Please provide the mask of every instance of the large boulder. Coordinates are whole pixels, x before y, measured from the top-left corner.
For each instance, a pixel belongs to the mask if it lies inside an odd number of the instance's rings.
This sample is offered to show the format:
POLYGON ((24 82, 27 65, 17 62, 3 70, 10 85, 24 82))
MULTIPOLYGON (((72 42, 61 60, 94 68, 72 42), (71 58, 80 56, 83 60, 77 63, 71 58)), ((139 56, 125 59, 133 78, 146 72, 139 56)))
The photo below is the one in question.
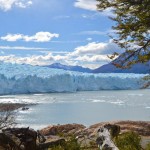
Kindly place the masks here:
POLYGON ((1 134, 0 135, 0 146, 5 148, 7 149, 24 150, 32 150, 30 149, 36 150, 36 144, 37 136, 37 132, 32 129, 26 128, 7 128, 9 129, 2 130, 1 134))

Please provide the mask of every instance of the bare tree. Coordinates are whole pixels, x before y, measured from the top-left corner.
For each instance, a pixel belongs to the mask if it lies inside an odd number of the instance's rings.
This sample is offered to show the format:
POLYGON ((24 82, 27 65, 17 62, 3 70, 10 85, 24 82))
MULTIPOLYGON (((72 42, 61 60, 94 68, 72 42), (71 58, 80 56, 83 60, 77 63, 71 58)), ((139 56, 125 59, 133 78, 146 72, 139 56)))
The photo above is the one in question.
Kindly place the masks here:
POLYGON ((0 113, 0 130, 10 127, 14 126, 16 124, 15 119, 15 112, 11 110, 10 106, 7 106, 7 107, 3 109, 0 113))

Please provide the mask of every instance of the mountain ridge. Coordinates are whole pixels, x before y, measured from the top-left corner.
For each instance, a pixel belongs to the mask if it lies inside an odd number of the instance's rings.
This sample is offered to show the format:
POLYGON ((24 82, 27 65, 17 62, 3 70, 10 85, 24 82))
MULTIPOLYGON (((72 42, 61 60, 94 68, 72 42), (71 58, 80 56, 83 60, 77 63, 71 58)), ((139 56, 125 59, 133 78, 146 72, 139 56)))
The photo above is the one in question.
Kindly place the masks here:
POLYGON ((74 66, 68 65, 64 65, 60 63, 54 63, 50 65, 46 65, 43 67, 53 68, 57 69, 61 69, 71 71, 75 71, 88 73, 92 73, 93 70, 88 68, 85 68, 81 66, 74 66))
MULTIPOLYGON (((119 64, 123 62, 125 63, 122 65, 126 65, 125 66, 129 63, 128 62, 131 62, 137 59, 137 57, 133 56, 130 57, 128 61, 127 57, 128 58, 131 54, 130 52, 125 52, 123 53, 117 58, 109 63, 102 66, 94 70, 93 73, 130 73, 145 74, 150 73, 150 61, 149 61, 145 63, 139 63, 141 62, 132 65, 128 68, 118 68, 113 64, 116 63, 114 64, 119 64), (126 62, 126 58, 127 60, 126 62)), ((141 51, 141 56, 143 52, 144 51, 141 51)))

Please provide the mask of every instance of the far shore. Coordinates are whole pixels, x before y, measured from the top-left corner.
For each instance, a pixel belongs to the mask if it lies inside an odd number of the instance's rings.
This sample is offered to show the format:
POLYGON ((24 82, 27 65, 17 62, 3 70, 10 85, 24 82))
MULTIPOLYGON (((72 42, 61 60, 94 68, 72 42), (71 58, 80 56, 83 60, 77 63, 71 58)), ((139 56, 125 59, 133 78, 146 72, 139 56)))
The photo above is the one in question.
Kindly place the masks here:
POLYGON ((16 110, 20 108, 25 109, 26 108, 27 110, 28 106, 33 105, 33 104, 19 103, 0 103, 0 112, 8 111, 12 111, 16 110))

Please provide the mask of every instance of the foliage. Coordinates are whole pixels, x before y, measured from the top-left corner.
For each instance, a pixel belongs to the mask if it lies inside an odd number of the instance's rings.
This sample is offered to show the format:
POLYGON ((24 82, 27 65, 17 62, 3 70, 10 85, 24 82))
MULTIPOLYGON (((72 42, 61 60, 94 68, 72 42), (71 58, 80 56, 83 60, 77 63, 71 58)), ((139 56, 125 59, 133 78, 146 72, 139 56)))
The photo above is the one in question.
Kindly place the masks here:
POLYGON ((146 147, 146 149, 144 150, 150 150, 150 142, 146 147))
POLYGON ((120 67, 124 66, 124 65, 128 60, 129 62, 125 65, 127 66, 131 66, 131 65, 139 62, 142 63, 146 62, 150 60, 150 0, 96 0, 98 1, 97 8, 100 12, 106 9, 111 9, 114 14, 114 17, 110 17, 114 22, 115 20, 115 25, 112 27, 116 33, 116 37, 112 37, 115 43, 117 43, 120 47, 125 49, 128 53, 128 55, 123 57, 125 58, 119 62, 120 67))
POLYGON ((145 85, 144 83, 144 86, 142 88, 144 89, 150 87, 150 75, 146 75, 143 79, 143 80, 147 81, 145 85))
POLYGON ((119 137, 115 139, 116 146, 120 149, 118 150, 141 150, 140 140, 141 140, 140 136, 136 133, 132 132, 128 132, 124 133, 118 136, 119 137))
POLYGON ((52 150, 81 150, 80 146, 77 141, 77 140, 73 135, 64 145, 60 145, 51 149, 52 150))
POLYGON ((143 78, 145 80, 150 80, 150 76, 148 75, 143 78))

